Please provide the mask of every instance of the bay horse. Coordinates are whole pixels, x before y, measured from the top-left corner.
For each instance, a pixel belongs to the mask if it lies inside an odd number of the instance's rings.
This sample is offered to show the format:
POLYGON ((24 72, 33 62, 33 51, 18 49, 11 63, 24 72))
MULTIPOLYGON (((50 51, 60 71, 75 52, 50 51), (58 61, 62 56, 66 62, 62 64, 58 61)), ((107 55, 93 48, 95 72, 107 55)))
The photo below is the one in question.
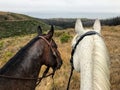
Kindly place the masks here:
POLYGON ((93 29, 84 29, 82 23, 80 19, 77 19, 75 26, 75 30, 76 34, 74 38, 73 37, 72 46, 72 52, 71 61, 70 61, 73 66, 74 69, 78 72, 80 72, 80 90, 110 90, 110 73, 109 68, 110 70, 110 64, 109 55, 107 49, 107 48, 101 35, 101 27, 100 22, 97 18, 93 26, 93 29))
POLYGON ((12 57, 0 70, 0 90, 35 90, 36 85, 40 70, 42 65, 46 65, 47 67, 43 75, 44 78, 45 76, 49 70, 50 66, 53 70, 52 76, 54 75, 55 71, 61 67, 62 63, 61 55, 60 54, 57 48, 58 48, 56 43, 55 42, 52 38, 54 33, 54 28, 52 25, 50 31, 46 34, 42 34, 42 30, 40 26, 38 26, 38 35, 34 38, 27 44, 16 53, 15 56, 12 57))

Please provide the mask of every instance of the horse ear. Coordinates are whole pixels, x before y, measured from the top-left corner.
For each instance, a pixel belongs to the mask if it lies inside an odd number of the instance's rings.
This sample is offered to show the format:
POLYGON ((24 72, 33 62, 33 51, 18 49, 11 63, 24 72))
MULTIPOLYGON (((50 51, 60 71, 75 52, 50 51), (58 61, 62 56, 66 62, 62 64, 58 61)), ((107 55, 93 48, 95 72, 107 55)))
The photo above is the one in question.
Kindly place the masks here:
POLYGON ((39 25, 37 29, 38 35, 42 35, 42 30, 40 26, 39 25))
POLYGON ((50 41, 54 33, 54 28, 52 24, 51 27, 51 28, 47 35, 47 37, 50 41))
POLYGON ((101 25, 99 20, 97 19, 96 19, 94 24, 93 27, 94 30, 99 33, 101 32, 101 25))
POLYGON ((75 31, 77 34, 81 34, 85 31, 84 30, 82 23, 80 19, 77 19, 75 25, 75 31))

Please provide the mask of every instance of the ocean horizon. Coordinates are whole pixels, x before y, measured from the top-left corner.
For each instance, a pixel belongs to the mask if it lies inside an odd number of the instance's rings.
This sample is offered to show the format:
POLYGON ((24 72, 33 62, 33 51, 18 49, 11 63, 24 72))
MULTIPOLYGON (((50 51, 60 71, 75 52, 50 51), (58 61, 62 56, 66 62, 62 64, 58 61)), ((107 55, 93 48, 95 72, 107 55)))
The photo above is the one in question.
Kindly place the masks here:
POLYGON ((111 18, 118 17, 120 16, 120 13, 54 13, 56 12, 52 13, 47 13, 33 12, 25 12, 22 14, 24 14, 37 18, 49 19, 50 18, 83 18, 94 19, 98 18, 99 19, 107 19, 111 18))

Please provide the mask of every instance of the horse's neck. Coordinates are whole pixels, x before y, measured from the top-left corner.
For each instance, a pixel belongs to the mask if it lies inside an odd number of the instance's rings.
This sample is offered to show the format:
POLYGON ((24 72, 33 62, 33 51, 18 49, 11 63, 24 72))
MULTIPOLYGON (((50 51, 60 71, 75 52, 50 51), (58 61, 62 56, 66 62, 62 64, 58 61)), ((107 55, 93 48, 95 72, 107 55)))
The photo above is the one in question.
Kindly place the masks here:
POLYGON ((81 77, 80 75, 81 79, 81 83, 80 87, 81 85, 81 90, 93 90, 93 64, 92 57, 93 43, 93 38, 91 37, 86 37, 88 38, 83 38, 85 39, 81 41, 77 50, 79 51, 80 56, 79 56, 81 60, 80 61, 80 65, 81 77))
POLYGON ((81 77, 80 75, 81 79, 81 90, 110 90, 109 75, 109 62, 106 48, 104 43, 102 39, 101 40, 99 36, 95 36, 91 37, 85 38, 84 39, 80 44, 77 50, 78 51, 80 52, 77 52, 81 54, 79 55, 80 59, 80 65, 81 77), (102 84, 101 82, 102 80, 102 84))
POLYGON ((40 48, 34 45, 34 46, 31 47, 26 49, 27 50, 20 54, 19 52, 17 52, 21 55, 17 55, 10 59, 10 61, 8 61, 8 63, 4 65, 2 69, 1 68, 0 73, 6 75, 10 75, 18 77, 36 77, 38 76, 41 65, 40 58, 41 55, 40 54, 42 53, 40 49, 39 51, 40 48))
POLYGON ((40 56, 41 52, 37 52, 40 51, 39 49, 33 46, 33 47, 28 50, 27 54, 23 60, 20 64, 21 67, 17 68, 23 71, 21 74, 25 73, 27 77, 28 76, 37 77, 39 73, 39 71, 41 67, 41 63, 40 60, 41 62, 40 58, 41 54, 40 56))
POLYGON ((93 75, 92 71, 93 73, 93 68, 90 68, 93 66, 89 64, 91 63, 86 64, 88 65, 84 65, 84 68, 82 68, 80 76, 81 78, 81 86, 80 84, 81 88, 80 90, 93 90, 93 75))

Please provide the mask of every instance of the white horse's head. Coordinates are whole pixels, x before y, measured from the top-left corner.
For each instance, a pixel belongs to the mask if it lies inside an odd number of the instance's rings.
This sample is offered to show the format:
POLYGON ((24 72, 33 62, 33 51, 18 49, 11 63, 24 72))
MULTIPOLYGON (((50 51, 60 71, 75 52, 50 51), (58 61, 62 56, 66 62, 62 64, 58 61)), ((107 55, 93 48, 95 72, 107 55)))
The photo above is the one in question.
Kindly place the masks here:
POLYGON ((95 21, 93 27, 93 29, 84 29, 83 25, 80 19, 77 19, 75 25, 75 30, 76 34, 72 41, 72 46, 73 48, 76 43, 79 37, 89 31, 95 31, 100 34, 101 32, 101 25, 99 20, 97 18, 95 21))

